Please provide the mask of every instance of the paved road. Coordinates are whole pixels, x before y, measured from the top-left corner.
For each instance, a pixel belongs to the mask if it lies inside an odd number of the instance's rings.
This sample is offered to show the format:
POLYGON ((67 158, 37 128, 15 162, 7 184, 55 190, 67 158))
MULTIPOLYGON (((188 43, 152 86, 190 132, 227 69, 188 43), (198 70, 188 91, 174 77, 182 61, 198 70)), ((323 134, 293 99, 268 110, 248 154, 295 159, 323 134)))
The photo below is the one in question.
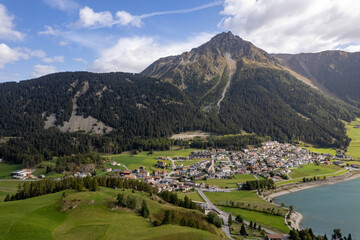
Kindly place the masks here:
POLYGON ((218 212, 220 217, 223 219, 224 223, 224 226, 223 224, 222 229, 226 235, 229 239, 233 240, 233 238, 231 236, 229 228, 228 221, 229 214, 222 211, 215 206, 205 195, 200 189, 196 189, 200 195, 206 202, 209 206, 217 212, 218 212))
POLYGON ((172 166, 172 170, 169 174, 169 176, 170 176, 174 174, 174 170, 176 169, 175 161, 172 159, 171 158, 172 166))

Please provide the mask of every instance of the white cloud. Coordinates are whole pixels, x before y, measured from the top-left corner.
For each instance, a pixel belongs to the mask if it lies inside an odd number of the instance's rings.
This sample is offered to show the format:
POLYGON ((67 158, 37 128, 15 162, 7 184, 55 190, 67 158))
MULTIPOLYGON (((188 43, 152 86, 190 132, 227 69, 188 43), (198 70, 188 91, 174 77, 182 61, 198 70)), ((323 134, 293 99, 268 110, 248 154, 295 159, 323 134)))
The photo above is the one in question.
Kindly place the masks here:
POLYGON ((43 58, 47 55, 46 54, 43 50, 32 50, 25 48, 22 50, 28 54, 33 57, 43 58))
POLYGON ((88 61, 82 58, 73 58, 74 61, 80 62, 84 64, 87 64, 88 62, 88 61))
POLYGON ((89 27, 109 27, 113 25, 113 18, 112 14, 108 11, 101 12, 97 13, 92 9, 87 6, 79 10, 79 20, 75 25, 78 27, 88 28, 89 27))
POLYGON ((57 30, 54 29, 50 26, 45 25, 45 29, 44 31, 40 31, 39 30, 38 35, 48 35, 57 36, 61 33, 59 32, 61 31, 57 30))
POLYGON ((34 65, 34 70, 32 74, 32 77, 40 77, 48 74, 57 72, 57 70, 55 66, 49 65, 34 65))
POLYGON ((79 8, 79 4, 74 1, 70 0, 44 0, 44 2, 50 6, 50 7, 58 9, 64 11, 73 10, 79 8))
POLYGON ((360 21, 360 1, 352 0, 343 0, 339 1, 329 0, 300 0, 225 0, 224 5, 224 9, 221 14, 225 15, 221 22, 219 23, 219 27, 224 30, 229 30, 243 38, 249 40, 269 52, 288 52, 292 53, 303 52, 311 52, 329 49, 336 49, 346 44, 350 50, 351 45, 360 45, 360 28, 357 26, 360 21))
POLYGON ((10 63, 17 61, 21 59, 28 59, 29 57, 29 55, 23 52, 21 49, 17 48, 12 49, 7 45, 3 43, 1 43, 0 46, 0 68, 3 68, 5 64, 10 63))
POLYGON ((113 46, 100 52, 101 56, 93 62, 89 69, 90 71, 99 72, 110 72, 114 71, 133 72, 139 72, 145 68, 153 62, 161 57, 172 55, 181 54, 182 52, 191 50, 191 48, 196 47, 210 39, 214 35, 211 33, 203 33, 190 38, 183 42, 168 44, 158 44, 152 37, 140 37, 138 36, 130 38, 122 38, 113 46))
POLYGON ((15 26, 13 22, 14 18, 14 16, 10 13, 8 12, 6 7, 4 5, 0 4, 0 39, 9 40, 23 40, 25 36, 25 34, 20 32, 13 29, 15 26))
POLYGON ((124 26, 129 25, 139 27, 142 25, 142 22, 140 17, 131 15, 131 14, 125 11, 118 11, 116 14, 116 16, 118 19, 114 24, 118 23, 119 24, 124 26))
POLYGON ((64 56, 55 56, 52 58, 43 58, 42 60, 47 63, 51 63, 58 62, 63 63, 64 61, 64 56))
POLYGON ((139 27, 143 25, 142 19, 162 15, 177 14, 181 14, 193 12, 208 8, 217 6, 222 5, 223 1, 215 1, 210 3, 199 6, 193 8, 176 10, 168 11, 154 12, 137 16, 129 13, 123 10, 117 11, 114 17, 111 12, 107 11, 99 12, 97 13, 92 9, 87 6, 79 10, 79 19, 73 26, 80 28, 93 28, 110 27, 114 25, 129 26, 139 27))

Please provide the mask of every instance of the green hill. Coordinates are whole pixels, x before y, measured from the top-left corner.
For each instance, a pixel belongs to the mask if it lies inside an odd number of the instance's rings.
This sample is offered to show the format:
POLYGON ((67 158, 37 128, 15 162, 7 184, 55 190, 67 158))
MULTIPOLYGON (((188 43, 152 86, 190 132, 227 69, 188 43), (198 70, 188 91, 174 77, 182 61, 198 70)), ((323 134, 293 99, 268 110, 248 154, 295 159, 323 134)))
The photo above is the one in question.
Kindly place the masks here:
POLYGON ((101 188, 98 192, 77 192, 70 190, 65 191, 68 195, 62 199, 62 192, 23 200, 0 203, 0 239, 105 239, 183 239, 184 237, 188 239, 222 239, 223 232, 202 219, 203 224, 209 227, 216 234, 194 228, 168 224, 156 227, 146 219, 135 212, 127 208, 117 208, 115 204, 117 193, 123 193, 135 196, 139 206, 144 199, 150 208, 150 220, 162 218, 166 209, 174 210, 175 215, 188 216, 204 219, 204 215, 197 211, 185 209, 165 203, 153 196, 153 201, 148 194, 138 192, 132 193, 131 190, 122 191, 105 188, 101 188))

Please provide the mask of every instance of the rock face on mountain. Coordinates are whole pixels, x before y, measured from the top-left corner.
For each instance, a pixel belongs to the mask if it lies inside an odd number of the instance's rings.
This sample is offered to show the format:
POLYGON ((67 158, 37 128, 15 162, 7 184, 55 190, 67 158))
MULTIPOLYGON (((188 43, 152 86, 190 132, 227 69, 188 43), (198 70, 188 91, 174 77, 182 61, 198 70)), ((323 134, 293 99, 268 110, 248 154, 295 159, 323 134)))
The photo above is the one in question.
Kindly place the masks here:
POLYGON ((359 92, 360 88, 360 52, 352 53, 341 51, 323 51, 325 52, 313 53, 289 54, 274 54, 273 56, 277 58, 281 62, 292 70, 306 77, 312 81, 312 83, 328 95, 341 99, 357 107, 360 107, 360 96, 359 92))

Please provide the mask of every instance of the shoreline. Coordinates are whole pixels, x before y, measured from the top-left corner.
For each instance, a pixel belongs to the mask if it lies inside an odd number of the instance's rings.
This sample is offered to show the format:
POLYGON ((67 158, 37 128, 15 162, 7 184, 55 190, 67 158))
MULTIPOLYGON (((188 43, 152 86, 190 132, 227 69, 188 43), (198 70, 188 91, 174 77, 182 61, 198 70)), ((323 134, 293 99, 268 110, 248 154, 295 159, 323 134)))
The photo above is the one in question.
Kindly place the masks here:
POLYGON ((337 184, 338 183, 353 180, 359 178, 360 178, 360 171, 352 171, 342 175, 330 177, 325 180, 316 181, 308 183, 304 183, 300 182, 301 183, 290 184, 284 185, 279 187, 273 191, 269 192, 265 192, 263 195, 265 199, 266 197, 269 201, 279 196, 291 193, 308 189, 322 186, 327 185, 337 184))
MULTIPOLYGON (((308 183, 304 183, 300 182, 301 183, 290 184, 279 187, 279 188, 269 192, 265 192, 262 196, 263 199, 271 203, 278 205, 274 202, 274 198, 287 194, 308 189, 322 186, 335 184, 360 178, 360 171, 351 171, 339 176, 334 176, 327 179, 326 180, 316 181, 308 183)), ((299 230, 301 229, 300 225, 304 215, 298 212, 294 211, 291 214, 289 219, 285 218, 285 222, 289 224, 291 228, 299 230)))

